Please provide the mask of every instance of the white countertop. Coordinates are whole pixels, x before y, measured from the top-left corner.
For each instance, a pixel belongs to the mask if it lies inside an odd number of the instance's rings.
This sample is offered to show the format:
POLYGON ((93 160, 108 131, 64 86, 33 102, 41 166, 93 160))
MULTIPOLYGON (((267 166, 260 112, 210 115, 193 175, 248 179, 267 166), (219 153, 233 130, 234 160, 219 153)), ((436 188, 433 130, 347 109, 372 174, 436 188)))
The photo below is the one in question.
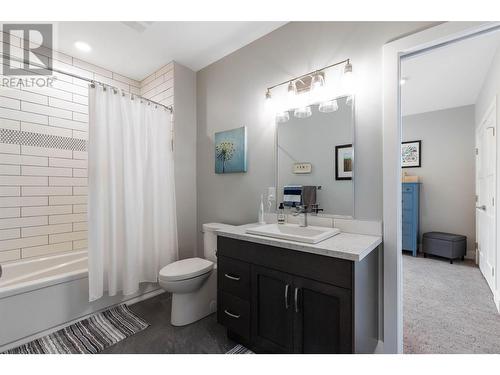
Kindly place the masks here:
POLYGON ((285 240, 262 236, 255 235, 246 233, 246 228, 258 226, 260 224, 248 224, 239 226, 229 227, 217 230, 217 234, 221 236, 262 244, 315 254, 354 261, 360 261, 381 244, 383 240, 381 236, 368 235, 342 232, 335 236, 315 244, 302 243, 294 241, 285 240))

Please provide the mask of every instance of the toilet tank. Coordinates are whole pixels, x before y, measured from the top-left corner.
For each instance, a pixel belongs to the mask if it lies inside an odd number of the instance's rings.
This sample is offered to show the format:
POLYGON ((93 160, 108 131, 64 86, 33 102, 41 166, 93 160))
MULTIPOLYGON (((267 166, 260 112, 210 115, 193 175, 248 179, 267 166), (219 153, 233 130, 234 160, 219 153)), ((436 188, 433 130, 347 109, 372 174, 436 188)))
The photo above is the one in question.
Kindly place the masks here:
POLYGON ((218 223, 207 223, 202 226, 203 230, 204 254, 205 259, 209 260, 215 263, 216 261, 217 239, 217 235, 215 231, 222 228, 227 227, 231 227, 231 225, 218 223))

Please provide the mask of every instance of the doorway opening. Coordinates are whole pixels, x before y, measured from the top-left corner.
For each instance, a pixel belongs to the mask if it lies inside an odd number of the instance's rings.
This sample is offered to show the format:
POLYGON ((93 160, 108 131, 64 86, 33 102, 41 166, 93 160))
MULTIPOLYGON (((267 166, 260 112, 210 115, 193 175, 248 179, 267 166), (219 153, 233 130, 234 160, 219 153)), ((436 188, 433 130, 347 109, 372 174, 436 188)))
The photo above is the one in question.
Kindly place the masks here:
POLYGON ((401 57, 400 68, 401 138, 401 247, 403 252, 402 271, 403 353, 500 353, 499 280, 496 275, 500 257, 497 235, 500 216, 495 201, 499 191, 500 164, 498 160, 497 103, 500 92, 500 31, 492 31, 401 57))

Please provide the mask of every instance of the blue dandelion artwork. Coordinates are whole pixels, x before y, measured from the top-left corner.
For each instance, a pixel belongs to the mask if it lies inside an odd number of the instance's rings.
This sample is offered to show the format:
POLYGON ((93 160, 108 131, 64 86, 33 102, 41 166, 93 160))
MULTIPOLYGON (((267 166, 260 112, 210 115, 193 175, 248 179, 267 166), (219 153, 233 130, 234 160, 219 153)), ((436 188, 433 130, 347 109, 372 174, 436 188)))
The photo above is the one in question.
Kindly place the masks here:
POLYGON ((241 173, 247 171, 246 152, 247 143, 246 138, 246 126, 234 129, 215 133, 215 173, 219 174, 232 173, 241 173))

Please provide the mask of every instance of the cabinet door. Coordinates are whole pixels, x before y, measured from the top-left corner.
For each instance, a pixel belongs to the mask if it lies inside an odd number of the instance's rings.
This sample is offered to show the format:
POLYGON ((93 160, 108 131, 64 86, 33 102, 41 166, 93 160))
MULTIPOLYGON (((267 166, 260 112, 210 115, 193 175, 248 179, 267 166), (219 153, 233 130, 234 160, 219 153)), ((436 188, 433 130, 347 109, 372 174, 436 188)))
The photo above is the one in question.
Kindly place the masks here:
POLYGON ((293 350, 293 317, 292 298, 291 294, 292 290, 292 276, 288 274, 267 268, 256 266, 252 266, 252 307, 251 332, 252 340, 259 349, 259 351, 278 353, 291 353, 293 350))
POLYGON ((346 289, 303 278, 294 277, 293 301, 294 321, 294 352, 299 353, 352 353, 352 340, 353 333, 351 291, 346 289))

